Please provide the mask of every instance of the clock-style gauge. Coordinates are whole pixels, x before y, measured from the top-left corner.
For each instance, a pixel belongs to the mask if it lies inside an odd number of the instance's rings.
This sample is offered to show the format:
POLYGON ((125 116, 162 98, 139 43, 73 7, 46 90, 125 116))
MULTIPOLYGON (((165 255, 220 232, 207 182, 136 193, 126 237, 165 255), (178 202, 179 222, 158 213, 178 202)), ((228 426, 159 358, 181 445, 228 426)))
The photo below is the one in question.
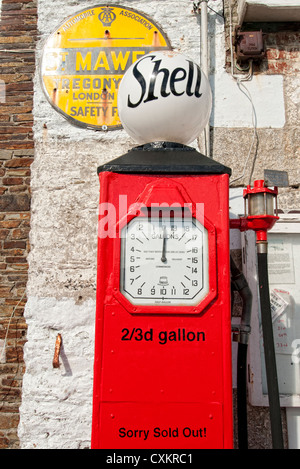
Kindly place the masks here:
POLYGON ((209 285, 208 278, 208 236, 206 228, 194 217, 172 216, 172 211, 167 210, 162 212, 160 216, 139 216, 132 219, 122 230, 121 251, 120 288, 122 294, 134 305, 162 305, 185 306, 198 304, 208 292, 209 285))

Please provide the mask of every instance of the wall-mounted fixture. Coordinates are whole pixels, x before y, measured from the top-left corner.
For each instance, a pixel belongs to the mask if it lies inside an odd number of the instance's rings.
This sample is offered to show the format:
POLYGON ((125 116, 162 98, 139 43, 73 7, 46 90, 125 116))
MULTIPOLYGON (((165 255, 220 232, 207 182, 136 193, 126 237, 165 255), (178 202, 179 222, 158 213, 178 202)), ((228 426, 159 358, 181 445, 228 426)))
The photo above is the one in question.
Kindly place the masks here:
POLYGON ((234 42, 235 47, 236 51, 236 57, 238 62, 245 62, 245 61, 262 59, 265 54, 265 50, 262 30, 258 31, 241 31, 240 26, 237 26, 235 31, 234 42))

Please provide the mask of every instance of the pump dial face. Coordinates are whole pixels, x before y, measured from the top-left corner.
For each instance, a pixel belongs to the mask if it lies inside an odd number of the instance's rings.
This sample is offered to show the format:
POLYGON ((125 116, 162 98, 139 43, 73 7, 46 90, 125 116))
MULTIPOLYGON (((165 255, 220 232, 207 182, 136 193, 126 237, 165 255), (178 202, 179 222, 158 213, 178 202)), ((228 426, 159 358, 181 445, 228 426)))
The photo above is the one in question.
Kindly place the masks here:
POLYGON ((156 217, 135 217, 122 229, 121 252, 120 288, 122 294, 134 305, 172 305, 176 306, 197 305, 207 295, 209 286, 208 275, 208 237, 206 228, 193 217, 171 217, 169 212, 166 216, 156 217))

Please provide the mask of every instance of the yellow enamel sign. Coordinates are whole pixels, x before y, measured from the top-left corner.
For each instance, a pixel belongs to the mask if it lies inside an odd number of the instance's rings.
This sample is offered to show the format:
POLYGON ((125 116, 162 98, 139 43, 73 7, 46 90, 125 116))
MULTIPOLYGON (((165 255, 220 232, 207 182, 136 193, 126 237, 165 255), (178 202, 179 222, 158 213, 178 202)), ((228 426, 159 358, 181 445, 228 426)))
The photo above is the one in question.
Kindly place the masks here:
POLYGON ((69 18, 48 38, 43 51, 41 70, 41 75, 44 92, 54 108, 75 125, 100 130, 113 130, 121 128, 117 107, 117 95, 120 82, 125 72, 133 62, 151 51, 171 48, 166 36, 151 19, 137 11, 119 6, 110 6, 106 4, 97 6, 81 11, 69 18))

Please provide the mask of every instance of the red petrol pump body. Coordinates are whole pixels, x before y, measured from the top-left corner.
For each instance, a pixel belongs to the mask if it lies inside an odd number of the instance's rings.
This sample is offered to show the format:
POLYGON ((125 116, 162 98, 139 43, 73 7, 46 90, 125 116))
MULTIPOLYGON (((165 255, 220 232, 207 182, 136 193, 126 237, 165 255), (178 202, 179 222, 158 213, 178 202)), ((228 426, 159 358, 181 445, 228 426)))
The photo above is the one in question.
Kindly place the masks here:
POLYGON ((230 169, 202 155, 192 148, 177 144, 149 145, 136 148, 98 169, 100 180, 100 198, 97 297, 92 434, 92 448, 114 449, 181 448, 195 449, 214 448, 233 448, 232 402, 231 333, 229 238, 229 181, 230 169))

